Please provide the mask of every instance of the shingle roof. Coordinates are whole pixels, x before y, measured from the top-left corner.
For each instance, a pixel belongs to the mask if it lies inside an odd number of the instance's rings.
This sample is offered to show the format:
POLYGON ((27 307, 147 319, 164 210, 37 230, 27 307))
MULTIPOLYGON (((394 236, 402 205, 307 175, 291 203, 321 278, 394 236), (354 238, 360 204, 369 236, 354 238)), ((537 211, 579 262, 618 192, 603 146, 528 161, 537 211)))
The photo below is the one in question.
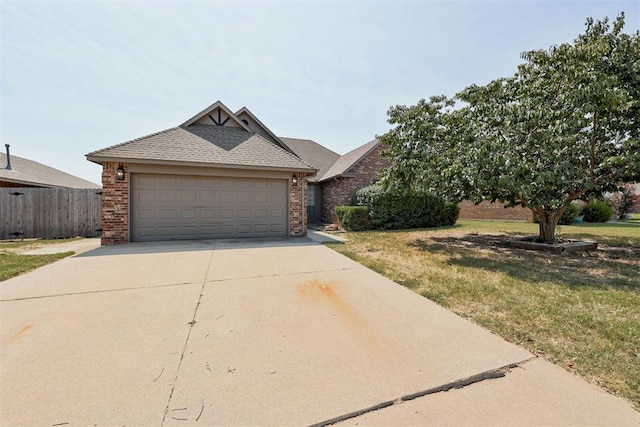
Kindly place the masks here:
MULTIPOLYGON (((263 133, 256 131, 260 135, 273 142, 277 145, 287 149, 289 148, 282 142, 278 136, 277 136, 258 119, 248 108, 243 106, 242 108, 235 113, 236 117, 240 118, 240 121, 244 123, 242 116, 247 117, 254 122, 263 133)), ((251 131, 251 125, 248 125, 251 131)))
POLYGON ((347 174, 352 167, 365 157, 379 145, 381 141, 375 139, 343 155, 338 159, 333 164, 317 181, 320 182, 342 175, 347 174))
POLYGON ((6 154, 0 152, 0 181, 5 181, 18 184, 42 186, 43 187, 80 188, 100 188, 100 185, 94 183, 75 176, 35 161, 10 154, 12 170, 4 169, 7 163, 6 154))
POLYGON ((308 181, 313 182, 318 182, 318 179, 323 176, 340 157, 340 155, 317 143, 311 140, 280 137, 280 140, 284 142, 295 154, 307 163, 313 166, 318 170, 317 174, 313 177, 308 178, 308 181))
POLYGON ((239 128, 209 125, 192 125, 172 128, 87 154, 89 160, 99 163, 103 161, 123 161, 132 160, 188 164, 208 164, 231 167, 243 167, 273 169, 283 169, 299 171, 313 172, 313 168, 282 148, 256 134, 239 128))

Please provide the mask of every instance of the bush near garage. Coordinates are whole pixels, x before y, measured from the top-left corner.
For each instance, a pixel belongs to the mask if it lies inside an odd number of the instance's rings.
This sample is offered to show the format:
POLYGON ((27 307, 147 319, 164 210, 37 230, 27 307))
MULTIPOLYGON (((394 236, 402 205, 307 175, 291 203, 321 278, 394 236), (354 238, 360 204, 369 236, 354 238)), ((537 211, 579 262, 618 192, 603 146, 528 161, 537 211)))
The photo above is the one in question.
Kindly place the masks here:
POLYGON ((371 228, 371 222, 369 218, 369 209, 365 206, 335 206, 335 212, 337 216, 339 225, 344 229, 348 231, 363 231, 371 228))
POLYGON ((359 190, 352 196, 352 205, 368 207, 371 227, 375 229, 400 229, 423 228, 454 225, 457 220, 460 211, 457 204, 448 203, 441 197, 424 191, 410 190, 401 192, 385 189, 378 185, 372 185, 359 190))

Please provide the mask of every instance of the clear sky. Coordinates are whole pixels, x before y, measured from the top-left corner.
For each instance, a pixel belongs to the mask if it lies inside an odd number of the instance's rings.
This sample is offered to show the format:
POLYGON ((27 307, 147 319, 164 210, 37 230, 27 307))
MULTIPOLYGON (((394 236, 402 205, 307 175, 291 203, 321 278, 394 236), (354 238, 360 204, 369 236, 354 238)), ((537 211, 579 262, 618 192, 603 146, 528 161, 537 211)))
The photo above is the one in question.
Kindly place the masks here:
POLYGON ((98 183, 101 167, 85 160, 86 153, 178 125, 219 99, 234 111, 246 105, 275 135, 312 139, 343 155, 389 129, 385 115, 391 105, 416 103, 419 99, 440 94, 452 95, 472 83, 484 84, 493 79, 511 75, 521 61, 520 52, 570 42, 585 29, 585 18, 614 18, 623 10, 626 15, 625 33, 634 33, 640 26, 640 1, 580 1, 576 0, 542 1, 266 1, 58 1, 0 0, 1 150, 9 142, 13 154, 35 160, 98 183))

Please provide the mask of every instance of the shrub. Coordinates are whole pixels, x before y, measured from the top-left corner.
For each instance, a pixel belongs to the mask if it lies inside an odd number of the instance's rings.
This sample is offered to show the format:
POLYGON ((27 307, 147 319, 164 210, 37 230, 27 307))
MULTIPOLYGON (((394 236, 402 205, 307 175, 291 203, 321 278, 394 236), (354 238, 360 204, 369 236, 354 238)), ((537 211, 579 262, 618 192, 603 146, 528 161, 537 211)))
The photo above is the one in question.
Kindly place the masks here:
POLYGON ((572 224, 575 218, 577 217, 581 210, 579 206, 575 204, 569 204, 563 214, 559 219, 558 224, 563 225, 568 225, 572 224))
POLYGON ((586 204, 582 209, 583 217, 584 222, 605 222, 609 221, 613 213, 613 209, 609 205, 603 201, 597 201, 586 204))
POLYGON ((403 192, 383 190, 381 186, 375 185, 358 190, 352 197, 352 203, 369 207, 369 215, 372 227, 378 229, 401 229, 431 227, 454 225, 459 215, 459 207, 455 204, 445 203, 443 198, 426 192, 416 191, 407 191, 403 192))
POLYGON ((443 225, 450 226, 454 226, 459 216, 460 210, 460 206, 455 203, 446 203, 445 206, 443 221, 443 225))
POLYGON ((361 188, 354 193, 351 199, 351 205, 356 206, 370 206, 373 200, 377 197, 384 192, 382 186, 376 184, 361 188))
POLYGON ((369 209, 365 206, 335 206, 335 212, 338 218, 338 221, 341 227, 348 231, 362 231, 370 228, 369 209))

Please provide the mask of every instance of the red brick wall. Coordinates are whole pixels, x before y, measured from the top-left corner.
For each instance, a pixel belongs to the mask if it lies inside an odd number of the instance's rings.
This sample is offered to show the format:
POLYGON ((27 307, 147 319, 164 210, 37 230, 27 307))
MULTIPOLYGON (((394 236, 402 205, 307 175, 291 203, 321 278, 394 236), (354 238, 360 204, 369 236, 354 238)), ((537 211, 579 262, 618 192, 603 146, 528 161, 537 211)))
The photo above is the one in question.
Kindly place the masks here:
POLYGON ((306 235, 307 231, 306 202, 306 189, 307 183, 305 178, 305 174, 295 174, 298 179, 297 185, 294 185, 291 177, 289 180, 289 231, 290 236, 302 236, 306 235))
POLYGON ((352 196, 357 190, 377 182, 379 178, 379 171, 390 166, 390 160, 380 156, 380 151, 385 148, 380 144, 352 168, 356 177, 341 177, 334 179, 322 184, 322 220, 325 222, 337 223, 337 219, 334 210, 335 206, 348 205, 352 196))
POLYGON ((127 164, 123 165, 125 169, 125 179, 121 181, 116 180, 116 170, 120 164, 111 162, 103 165, 102 182, 103 186, 102 203, 102 234, 101 243, 104 245, 110 245, 129 242, 129 236, 128 221, 129 211, 128 189, 129 175, 127 168, 127 164))
POLYGON ((530 209, 519 206, 512 208, 504 208, 504 205, 498 202, 492 203, 485 201, 476 206, 473 202, 467 201, 463 201, 460 205, 460 219, 480 219, 503 220, 524 221, 533 222, 533 214, 530 209))

